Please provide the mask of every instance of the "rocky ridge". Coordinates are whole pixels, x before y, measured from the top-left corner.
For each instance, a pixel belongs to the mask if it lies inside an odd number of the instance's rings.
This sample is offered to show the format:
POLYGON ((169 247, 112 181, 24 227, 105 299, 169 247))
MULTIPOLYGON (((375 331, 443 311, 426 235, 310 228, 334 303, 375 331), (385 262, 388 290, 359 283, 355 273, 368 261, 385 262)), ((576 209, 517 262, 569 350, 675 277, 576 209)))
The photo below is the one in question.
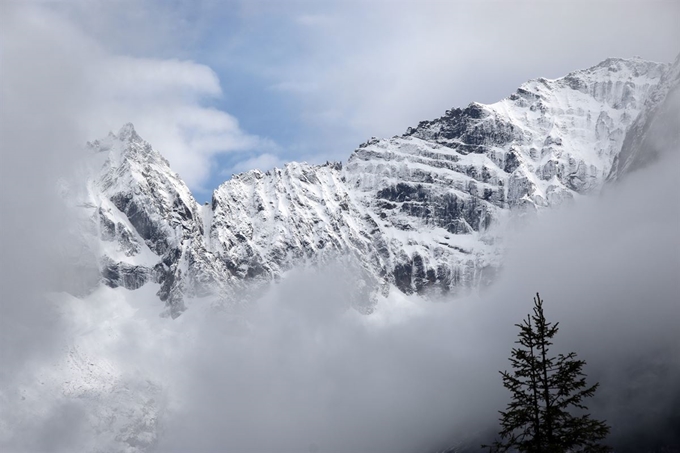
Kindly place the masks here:
POLYGON ((233 304, 240 289, 264 287, 296 266, 329 263, 339 259, 353 269, 353 306, 364 313, 371 312, 375 295, 395 290, 433 296, 464 291, 491 283, 502 264, 502 230, 513 217, 549 208, 600 190, 608 177, 621 172, 645 125, 678 83, 678 60, 673 66, 634 59, 608 59, 593 67, 553 80, 541 78, 527 82, 509 97, 491 105, 474 103, 408 129, 404 135, 387 139, 374 138, 359 146, 344 164, 312 165, 294 162, 269 172, 255 170, 234 176, 215 190, 210 204, 200 206, 166 160, 129 125, 106 138, 89 144, 92 158, 86 166, 87 190, 78 197, 105 284, 133 290, 151 281, 160 284, 158 295, 172 317, 182 313, 186 297, 211 297, 233 304))

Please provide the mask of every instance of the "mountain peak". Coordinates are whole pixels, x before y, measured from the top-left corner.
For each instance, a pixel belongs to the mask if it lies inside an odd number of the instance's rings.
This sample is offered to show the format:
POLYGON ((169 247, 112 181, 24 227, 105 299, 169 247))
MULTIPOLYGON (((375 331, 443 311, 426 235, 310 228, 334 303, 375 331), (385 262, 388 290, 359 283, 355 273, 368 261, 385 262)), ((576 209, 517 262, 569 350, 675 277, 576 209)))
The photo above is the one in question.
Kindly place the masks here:
POLYGON ((214 192, 211 205, 198 206, 184 183, 157 151, 141 139, 130 122, 100 144, 99 149, 110 151, 92 197, 102 209, 87 216, 98 220, 107 260, 102 271, 108 285, 134 289, 149 281, 160 284, 159 296, 176 316, 184 309, 184 297, 210 297, 232 302, 236 289, 265 287, 296 266, 328 263, 340 257, 351 257, 361 281, 353 306, 363 312, 371 312, 378 293, 386 295, 392 286, 405 294, 442 295, 461 294, 492 282, 502 266, 504 226, 516 216, 569 202, 601 188, 613 166, 635 119, 649 108, 650 99, 665 99, 669 65, 633 59, 610 58, 592 67, 576 71, 560 79, 538 79, 525 82, 513 95, 493 104, 470 103, 467 107, 450 109, 440 118, 424 121, 401 136, 384 139, 373 138, 358 147, 345 166, 290 163, 269 172, 255 170, 235 175, 214 192))
POLYGON ((118 139, 122 141, 132 141, 141 140, 141 137, 137 133, 132 123, 128 122, 121 127, 117 135, 118 139))
POLYGON ((622 72, 621 77, 635 77, 648 76, 653 78, 657 78, 668 69, 668 63, 663 63, 655 62, 643 59, 638 56, 634 56, 629 58, 612 57, 608 58, 593 66, 588 68, 575 71, 564 77, 564 79, 572 78, 577 75, 592 75, 597 76, 603 73, 615 73, 622 72))

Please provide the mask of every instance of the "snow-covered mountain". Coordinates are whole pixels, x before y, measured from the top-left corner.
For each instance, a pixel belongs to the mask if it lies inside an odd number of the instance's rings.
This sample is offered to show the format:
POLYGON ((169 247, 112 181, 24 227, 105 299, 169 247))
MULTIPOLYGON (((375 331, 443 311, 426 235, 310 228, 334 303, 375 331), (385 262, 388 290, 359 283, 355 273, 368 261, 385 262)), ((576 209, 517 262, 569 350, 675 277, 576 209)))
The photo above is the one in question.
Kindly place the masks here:
POLYGON ((75 197, 88 226, 86 235, 98 262, 104 284, 134 290, 151 281, 161 284, 157 295, 166 303, 169 315, 177 316, 185 309, 184 298, 209 296, 230 303, 242 302, 241 290, 262 288, 296 266, 328 263, 339 260, 354 270, 351 287, 354 307, 363 312, 371 312, 376 295, 395 290, 426 295, 454 294, 491 283, 502 265, 503 231, 514 219, 599 191, 608 179, 617 178, 633 161, 651 121, 673 90, 677 90, 679 61, 672 65, 633 59, 608 59, 595 66, 554 80, 540 78, 526 83, 510 96, 490 106, 477 103, 447 111, 443 116, 408 129, 404 135, 387 139, 373 138, 358 147, 344 164, 312 165, 294 162, 269 172, 255 170, 234 176, 214 191, 211 204, 198 205, 185 184, 159 152, 141 138, 129 123, 117 133, 89 144, 91 159, 81 169, 88 182, 86 191, 71 185, 64 190, 75 197))

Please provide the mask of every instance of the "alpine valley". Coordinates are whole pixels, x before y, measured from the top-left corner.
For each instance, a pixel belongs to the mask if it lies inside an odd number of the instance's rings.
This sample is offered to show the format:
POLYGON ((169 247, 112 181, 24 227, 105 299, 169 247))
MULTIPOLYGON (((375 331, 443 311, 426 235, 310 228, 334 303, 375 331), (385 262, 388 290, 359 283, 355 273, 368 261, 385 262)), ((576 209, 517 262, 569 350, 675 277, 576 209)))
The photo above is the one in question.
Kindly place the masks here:
POLYGON ((433 298, 460 294, 489 285, 503 266, 503 232, 545 210, 598 192, 608 183, 650 159, 653 152, 645 137, 679 83, 680 59, 670 64, 614 58, 554 80, 541 78, 526 82, 507 98, 490 105, 475 103, 446 111, 440 118, 421 122, 400 136, 384 139, 372 138, 358 147, 345 162, 316 165, 295 162, 267 172, 255 170, 233 176, 214 191, 211 202, 201 206, 167 160, 128 124, 107 137, 88 144, 88 160, 80 166, 77 177, 62 181, 63 198, 78 208, 85 227, 81 232, 101 273, 89 286, 103 284, 135 290, 150 282, 159 284, 158 297, 165 303, 168 316, 177 317, 186 309, 186 299, 205 298, 230 307, 248 302, 248 296, 285 277, 286 272, 297 267, 339 262, 353 271, 347 285, 352 306, 363 314, 373 312, 377 296, 396 291, 433 298))

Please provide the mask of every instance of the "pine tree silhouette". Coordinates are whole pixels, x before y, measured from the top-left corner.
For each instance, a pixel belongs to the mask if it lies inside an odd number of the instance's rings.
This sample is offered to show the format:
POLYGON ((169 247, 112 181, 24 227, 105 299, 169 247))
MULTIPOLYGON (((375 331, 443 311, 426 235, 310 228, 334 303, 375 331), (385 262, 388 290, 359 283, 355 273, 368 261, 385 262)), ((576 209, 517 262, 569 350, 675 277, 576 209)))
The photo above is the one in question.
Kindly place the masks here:
POLYGON ((611 448, 598 444, 609 434, 609 426, 604 422, 591 419, 583 400, 593 396, 599 384, 588 386, 582 369, 586 362, 577 358, 574 352, 564 355, 550 356, 549 351, 553 338, 558 331, 558 323, 553 324, 545 320, 543 302, 537 292, 532 313, 520 324, 515 324, 520 329, 519 338, 516 342, 519 346, 512 349, 510 360, 513 372, 501 371, 504 386, 512 392, 512 399, 505 411, 501 411, 499 439, 489 446, 483 446, 493 452, 515 451, 535 453, 608 452, 611 448))

